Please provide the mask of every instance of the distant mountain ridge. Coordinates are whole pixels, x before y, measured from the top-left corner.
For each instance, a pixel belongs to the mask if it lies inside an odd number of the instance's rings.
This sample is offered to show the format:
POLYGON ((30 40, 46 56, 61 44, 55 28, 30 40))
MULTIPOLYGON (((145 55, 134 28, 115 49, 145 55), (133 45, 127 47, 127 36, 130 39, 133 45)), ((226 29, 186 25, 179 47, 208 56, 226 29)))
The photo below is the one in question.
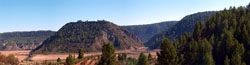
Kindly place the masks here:
POLYGON ((143 45, 138 37, 132 33, 114 24, 104 20, 101 20, 97 21, 84 21, 86 22, 81 21, 68 23, 65 25, 58 31, 52 36, 43 42, 43 44, 31 52, 34 53, 74 53, 78 51, 76 50, 83 47, 86 52, 101 51, 102 45, 105 43, 109 42, 113 43, 116 49, 134 49, 134 48, 143 46, 143 45))
POLYGON ((40 45, 44 40, 55 33, 54 31, 26 31, 22 32, 12 32, 0 33, 0 50, 22 50, 33 49, 40 45))
POLYGON ((159 47, 162 39, 165 37, 166 37, 173 41, 174 39, 179 38, 182 34, 183 36, 184 32, 192 32, 194 28, 195 23, 199 22, 200 21, 206 22, 204 21, 210 16, 211 16, 217 12, 215 11, 208 11, 206 12, 200 12, 189 15, 186 16, 172 27, 167 30, 164 31, 158 34, 154 35, 151 39, 147 41, 144 45, 150 48, 150 49, 154 49, 159 47))
POLYGON ((139 37, 142 41, 144 43, 147 41, 156 34, 168 29, 169 28, 176 24, 178 21, 167 21, 163 22, 150 24, 140 25, 134 25, 124 26, 120 26, 130 31, 139 37))

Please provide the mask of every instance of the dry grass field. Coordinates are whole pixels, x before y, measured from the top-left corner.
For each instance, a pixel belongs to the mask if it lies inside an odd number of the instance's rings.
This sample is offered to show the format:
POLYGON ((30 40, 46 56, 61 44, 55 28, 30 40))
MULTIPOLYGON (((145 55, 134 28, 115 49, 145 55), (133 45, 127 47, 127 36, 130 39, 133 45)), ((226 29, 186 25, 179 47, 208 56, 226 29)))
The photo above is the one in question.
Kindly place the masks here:
POLYGON ((1 53, 7 56, 7 55, 11 54, 15 55, 15 58, 16 56, 19 60, 19 61, 23 60, 28 57, 29 53, 31 50, 22 50, 18 51, 0 51, 0 53, 1 53))
MULTIPOLYGON (((41 62, 45 60, 52 61, 54 61, 58 59, 56 58, 67 59, 65 58, 69 55, 67 54, 36 54, 38 55, 34 55, 30 60, 34 61, 35 62, 41 62)), ((153 57, 156 57, 156 52, 160 50, 146 51, 148 50, 119 50, 121 51, 116 51, 116 54, 126 53, 128 57, 138 58, 140 53, 143 52, 147 55, 149 51, 151 53, 153 57)), ((93 52, 89 53, 84 53, 84 57, 97 56, 101 55, 101 52, 93 52)), ((73 56, 78 57, 78 54, 76 53, 71 53, 73 56)))
MULTIPOLYGON (((33 60, 30 62, 39 62, 37 63, 44 62, 45 60, 52 61, 56 61, 58 57, 59 58, 60 58, 64 60, 65 60, 68 55, 69 54, 37 54, 30 58, 30 60, 33 60)), ((156 52, 160 51, 158 50, 154 50, 150 51, 146 50, 147 49, 143 49, 139 50, 122 50, 116 51, 116 54, 126 53, 128 57, 138 58, 140 53, 143 52, 147 55, 149 51, 150 52, 154 58, 155 56, 156 58, 156 52)), ((30 50, 22 50, 20 51, 0 51, 0 53, 4 54, 5 55, 14 54, 16 58, 17 57, 19 60, 19 61, 23 60, 28 57, 30 50)), ((84 53, 84 57, 97 56, 101 55, 101 52, 92 52, 88 53, 84 53)), ((71 53, 73 56, 78 57, 78 54, 76 53, 71 53)))

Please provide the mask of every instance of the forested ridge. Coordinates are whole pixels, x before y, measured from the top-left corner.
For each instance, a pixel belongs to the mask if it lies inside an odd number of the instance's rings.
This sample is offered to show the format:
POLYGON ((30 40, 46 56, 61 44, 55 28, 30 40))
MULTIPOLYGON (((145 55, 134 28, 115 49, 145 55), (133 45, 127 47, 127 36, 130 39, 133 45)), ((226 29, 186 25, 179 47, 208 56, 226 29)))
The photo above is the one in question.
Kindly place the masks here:
POLYGON ((140 46, 142 46, 142 44, 140 40, 137 36, 126 30, 108 21, 103 20, 93 21, 84 21, 78 20, 80 21, 68 23, 65 25, 58 31, 53 35, 43 42, 43 44, 35 49, 35 50, 32 51, 35 53, 73 53, 77 52, 76 49, 83 48, 84 48, 84 51, 89 52, 97 51, 101 51, 101 50, 103 43, 112 42, 114 45, 116 49, 127 49, 134 48, 140 46))
POLYGON ((159 59, 166 59, 164 60, 158 60, 158 64, 161 65, 165 65, 161 63, 168 59, 173 58, 171 59, 176 58, 177 60, 175 61, 169 61, 170 65, 174 65, 178 64, 185 65, 250 65, 250 35, 250 5, 246 6, 248 7, 230 7, 229 9, 225 9, 213 15, 206 20, 205 25, 203 22, 199 22, 195 24, 194 32, 190 33, 186 33, 178 39, 174 40, 172 47, 171 45, 168 45, 172 43, 167 40, 163 41, 160 48, 161 52, 157 54, 159 59), (159 57, 160 55, 165 53, 171 53, 167 58, 161 57, 159 57), (173 52, 177 52, 177 54, 172 53, 173 52), (166 43, 168 43, 168 44, 167 46, 166 43), (165 50, 168 49, 170 50, 165 50), (168 51, 170 52, 165 52, 168 51))
POLYGON ((178 21, 167 21, 165 22, 156 23, 152 24, 138 25, 120 26, 122 27, 133 33, 139 37, 143 43, 147 42, 150 38, 154 36, 154 35, 166 30, 171 27, 175 25, 178 21))
POLYGON ((25 32, 12 32, 0 33, 0 50, 16 50, 31 49, 35 48, 37 46, 49 37, 55 33, 54 31, 27 31, 25 32), (7 49, 6 45, 7 46, 18 47, 17 49, 7 49))
POLYGON ((193 14, 185 16, 185 17, 173 26, 165 30, 160 33, 156 34, 146 42, 145 43, 144 45, 150 48, 151 49, 159 48, 161 41, 162 43, 162 38, 166 37, 170 39, 171 41, 175 41, 173 40, 181 37, 182 34, 183 36, 184 32, 192 32, 194 30, 195 24, 196 23, 200 21, 201 21, 205 22, 208 17, 211 16, 217 12, 215 11, 208 11, 206 12, 200 12, 193 14))

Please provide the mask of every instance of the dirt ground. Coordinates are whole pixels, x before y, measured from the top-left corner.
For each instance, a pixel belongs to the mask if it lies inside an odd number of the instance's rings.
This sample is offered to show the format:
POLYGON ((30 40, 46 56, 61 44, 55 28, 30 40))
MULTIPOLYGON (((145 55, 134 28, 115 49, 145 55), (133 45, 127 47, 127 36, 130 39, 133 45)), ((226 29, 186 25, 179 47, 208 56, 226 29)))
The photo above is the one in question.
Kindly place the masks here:
MULTIPOLYGON (((68 54, 49 54, 45 55, 43 54, 39 54, 34 56, 30 59, 33 60, 35 62, 41 62, 45 60, 46 60, 50 61, 57 60, 57 58, 66 59, 67 56, 68 58, 68 54)), ((156 57, 156 52, 160 51, 158 50, 154 50, 150 51, 144 50, 119 50, 121 51, 116 51, 116 54, 126 53, 128 57, 138 58, 140 53, 143 52, 147 55, 148 55, 149 51, 151 53, 153 57, 156 57)), ((84 53, 84 57, 97 56, 101 55, 101 52, 93 52, 89 53, 84 53)), ((73 54, 70 54, 76 57, 77 59, 78 55, 77 53, 73 54)))
MULTIPOLYGON (((35 55, 31 58, 29 59, 33 61, 31 62, 42 62, 46 60, 50 61, 54 61, 58 59, 56 58, 60 58, 64 60, 69 55, 67 54, 46 54, 48 55, 41 54, 37 54, 39 55, 35 55)), ((153 57, 156 57, 156 52, 160 51, 158 50, 153 50, 149 51, 145 49, 141 49, 143 50, 122 50, 116 51, 116 54, 126 53, 128 57, 138 58, 140 53, 143 52, 147 55, 149 52, 151 53, 153 57)), ((0 53, 4 54, 5 55, 14 54, 16 58, 17 57, 19 60, 19 61, 23 60, 28 57, 28 55, 30 51, 31 50, 23 50, 21 51, 0 51, 0 53)), ((101 52, 93 52, 89 53, 84 53, 84 57, 97 56, 101 55, 101 52)), ((78 55, 79 54, 76 53, 72 54, 73 56, 78 57, 78 55)))
POLYGON ((20 60, 19 61, 23 60, 28 57, 29 53, 31 50, 22 50, 18 51, 0 51, 0 53, 6 55, 6 56, 10 54, 16 55, 14 56, 16 57, 20 60))

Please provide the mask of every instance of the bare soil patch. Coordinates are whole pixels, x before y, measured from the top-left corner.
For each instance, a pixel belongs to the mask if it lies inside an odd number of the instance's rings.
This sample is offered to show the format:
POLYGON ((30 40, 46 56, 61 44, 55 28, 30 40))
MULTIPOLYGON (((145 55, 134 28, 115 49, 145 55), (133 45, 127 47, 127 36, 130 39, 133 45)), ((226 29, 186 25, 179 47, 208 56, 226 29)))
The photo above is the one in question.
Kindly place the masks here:
MULTIPOLYGON (((32 61, 37 62, 41 62, 45 60, 52 61, 54 61, 58 59, 56 58, 60 58, 64 60, 66 59, 67 56, 68 58, 68 54, 45 54, 47 55, 43 54, 36 54, 38 55, 34 55, 31 59, 32 61)), ((138 58, 140 53, 143 52, 147 55, 149 52, 151 53, 153 57, 156 57, 156 52, 160 51, 158 50, 152 50, 150 51, 146 49, 141 49, 139 50, 122 50, 116 51, 116 54, 119 54, 126 53, 128 57, 138 58)), ((92 52, 88 53, 84 53, 84 57, 97 56, 101 55, 101 52, 92 52)), ((78 56, 78 54, 76 53, 70 53, 77 58, 78 56)))
POLYGON ((19 61, 23 60, 28 57, 29 54, 31 50, 22 50, 18 51, 0 51, 0 53, 1 53, 7 56, 7 55, 11 54, 15 55, 15 58, 16 56, 19 60, 19 61))

